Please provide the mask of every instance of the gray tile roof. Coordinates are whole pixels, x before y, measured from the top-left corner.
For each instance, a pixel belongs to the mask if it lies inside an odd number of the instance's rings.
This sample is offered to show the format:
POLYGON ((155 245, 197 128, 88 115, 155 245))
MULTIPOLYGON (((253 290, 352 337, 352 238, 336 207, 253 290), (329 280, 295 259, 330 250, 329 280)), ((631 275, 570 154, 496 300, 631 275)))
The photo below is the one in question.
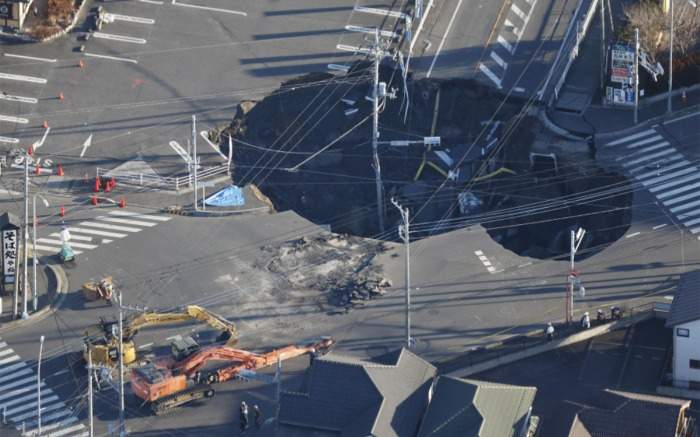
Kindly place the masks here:
POLYGON ((666 322, 666 326, 674 326, 691 321, 700 319, 700 270, 696 270, 682 275, 674 297, 669 315, 666 322))
POLYGON ((428 402, 428 392, 436 371, 434 367, 408 350, 403 349, 371 361, 367 361, 332 353, 315 360, 308 371, 306 382, 298 393, 286 392, 282 394, 280 413, 280 424, 338 432, 341 437, 364 437, 371 435, 378 437, 413 437, 428 402))
POLYGON ((642 395, 618 391, 606 390, 607 393, 614 396, 608 396, 605 403, 609 404, 614 399, 618 400, 616 406, 608 408, 584 407, 575 417, 569 433, 569 437, 648 437, 675 436, 675 434, 681 411, 690 405, 690 401, 647 395, 642 395))
POLYGON ((506 437, 515 436, 526 419, 536 393, 536 388, 516 386, 441 376, 434 387, 432 398, 417 437, 506 437))

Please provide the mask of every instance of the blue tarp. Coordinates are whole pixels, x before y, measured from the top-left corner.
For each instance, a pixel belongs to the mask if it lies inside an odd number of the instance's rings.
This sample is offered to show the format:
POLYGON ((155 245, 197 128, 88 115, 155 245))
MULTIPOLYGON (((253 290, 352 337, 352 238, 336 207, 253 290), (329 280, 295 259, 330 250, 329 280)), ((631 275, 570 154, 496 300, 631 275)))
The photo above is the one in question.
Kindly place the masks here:
POLYGON ((245 200, 243 192, 241 188, 234 185, 232 185, 217 192, 205 200, 205 204, 208 206, 222 207, 223 206, 241 206, 245 204, 245 200))

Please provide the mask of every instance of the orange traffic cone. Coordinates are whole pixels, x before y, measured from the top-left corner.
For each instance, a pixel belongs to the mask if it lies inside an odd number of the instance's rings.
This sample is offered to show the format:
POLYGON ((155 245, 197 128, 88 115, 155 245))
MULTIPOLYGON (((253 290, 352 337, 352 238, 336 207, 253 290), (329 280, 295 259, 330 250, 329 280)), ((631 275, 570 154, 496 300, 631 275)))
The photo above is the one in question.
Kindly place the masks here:
POLYGON ((64 95, 61 91, 58 96, 58 99, 62 101, 64 100, 64 95))
POLYGON ((95 193, 99 192, 101 188, 100 178, 96 176, 94 185, 93 190, 95 193))
POLYGON ((27 151, 27 154, 30 156, 34 155, 33 154, 33 146, 30 146, 27 151))
POLYGON ((35 173, 36 175, 40 175, 41 174, 41 170, 39 165, 37 163, 35 166, 35 173))
POLYGON ((60 176, 64 176, 64 171, 62 165, 59 164, 57 168, 57 175, 60 176))
POLYGON ((98 199, 96 195, 94 193, 91 198, 91 203, 94 207, 95 206, 98 204, 98 199))
POLYGON ((126 204, 126 201, 124 197, 121 197, 118 204, 119 208, 125 208, 126 204))
POLYGON ((79 60, 78 65, 80 69, 85 68, 86 65, 84 61, 83 60, 79 60))
POLYGON ((112 191, 112 186, 110 181, 107 181, 105 184, 104 192, 109 193, 112 191))
POLYGON ((42 126, 44 129, 48 129, 49 127, 48 121, 44 120, 42 124, 42 126))
POLYGON ((59 215, 62 217, 66 216, 65 215, 65 207, 61 206, 59 211, 59 215))
POLYGON ((112 188, 115 188, 117 183, 115 177, 112 177, 110 180, 110 181, 112 188))

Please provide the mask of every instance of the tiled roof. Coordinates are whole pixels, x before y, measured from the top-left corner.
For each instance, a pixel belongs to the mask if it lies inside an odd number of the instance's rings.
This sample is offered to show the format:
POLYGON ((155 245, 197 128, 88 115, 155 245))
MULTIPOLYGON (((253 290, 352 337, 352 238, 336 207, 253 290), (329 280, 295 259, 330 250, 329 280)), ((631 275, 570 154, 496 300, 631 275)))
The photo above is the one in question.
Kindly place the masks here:
POLYGON ((676 429, 681 411, 690 405, 690 401, 607 390, 612 395, 607 401, 617 398, 617 405, 613 408, 606 408, 586 407, 579 411, 575 418, 568 437, 648 437, 675 436, 676 429))
POLYGON ((696 270, 682 275, 672 303, 670 313, 666 322, 666 326, 672 326, 700 319, 700 270, 696 270))
POLYGON ((524 387, 441 376, 434 387, 433 396, 417 437, 507 437, 515 435, 526 419, 536 393, 536 387, 524 387))
POLYGON ((280 423, 315 429, 337 431, 342 437, 364 437, 371 435, 378 437, 402 437, 415 435, 419 421, 428 402, 428 391, 436 371, 434 367, 408 350, 403 349, 371 361, 358 359, 331 353, 314 361, 308 372, 305 386, 297 393, 284 392, 281 396, 280 423))

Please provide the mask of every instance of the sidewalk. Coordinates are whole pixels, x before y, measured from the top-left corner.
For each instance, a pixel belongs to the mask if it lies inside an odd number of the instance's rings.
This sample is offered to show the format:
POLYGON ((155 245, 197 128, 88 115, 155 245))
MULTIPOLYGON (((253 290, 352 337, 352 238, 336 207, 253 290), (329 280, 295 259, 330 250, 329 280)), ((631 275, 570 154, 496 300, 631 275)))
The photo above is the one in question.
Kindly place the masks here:
MULTIPOLYGON (((32 257, 28 259, 29 270, 28 280, 30 284, 27 307, 30 321, 34 315, 41 314, 49 307, 51 302, 55 297, 57 286, 54 276, 51 272, 46 272, 50 268, 45 265, 46 259, 41 257, 38 261, 37 270, 37 288, 38 292, 37 301, 37 311, 33 311, 33 297, 31 293, 32 281, 32 257)), ((14 324, 13 319, 13 314, 14 292, 9 292, 2 295, 2 312, 0 312, 0 329, 14 324)), ((23 297, 21 291, 18 294, 18 316, 22 314, 23 308, 23 297)))

